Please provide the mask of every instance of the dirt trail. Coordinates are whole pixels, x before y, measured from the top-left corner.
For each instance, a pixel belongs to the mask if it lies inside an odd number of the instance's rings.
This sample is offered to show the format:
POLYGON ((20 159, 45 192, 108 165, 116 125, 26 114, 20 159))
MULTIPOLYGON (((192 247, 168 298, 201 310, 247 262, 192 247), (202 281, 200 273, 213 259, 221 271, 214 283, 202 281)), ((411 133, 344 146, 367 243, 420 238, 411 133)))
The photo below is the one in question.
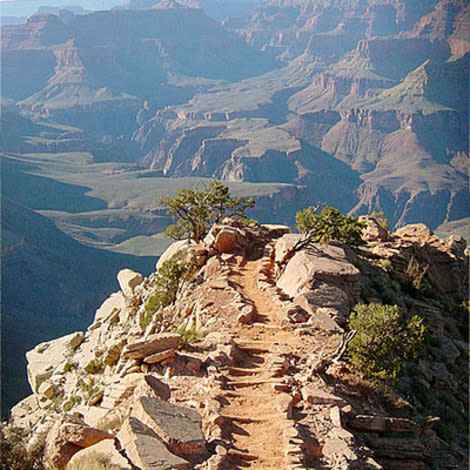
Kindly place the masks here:
POLYGON ((283 360, 282 353, 291 349, 289 344, 296 340, 293 334, 280 329, 280 321, 285 315, 273 302, 269 294, 257 288, 258 261, 248 261, 244 266, 240 266, 233 274, 232 279, 242 295, 253 303, 256 309, 257 319, 253 325, 241 325, 235 339, 245 353, 235 366, 229 369, 226 375, 226 400, 222 411, 231 421, 231 437, 235 451, 231 468, 271 469, 276 470, 287 468, 286 450, 289 439, 285 432, 293 426, 286 413, 292 397, 286 393, 278 389, 282 387, 282 368, 278 367, 283 360))

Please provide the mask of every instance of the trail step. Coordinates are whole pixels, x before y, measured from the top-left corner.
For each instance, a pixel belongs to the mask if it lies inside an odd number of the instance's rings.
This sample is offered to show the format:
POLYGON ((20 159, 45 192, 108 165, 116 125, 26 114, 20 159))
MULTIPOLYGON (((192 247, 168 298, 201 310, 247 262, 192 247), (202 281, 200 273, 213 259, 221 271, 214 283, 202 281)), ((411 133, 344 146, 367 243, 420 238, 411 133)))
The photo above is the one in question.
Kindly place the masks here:
POLYGON ((231 448, 228 452, 228 454, 229 456, 238 458, 242 460, 246 460, 251 461, 259 459, 259 457, 252 454, 244 453, 240 451, 236 451, 232 449, 231 448))
POLYGON ((253 398, 266 399, 266 395, 265 393, 261 394, 253 394, 237 392, 227 390, 229 391, 224 391, 223 397, 234 398, 253 398))
POLYGON ((256 418, 239 416, 231 415, 222 415, 222 414, 219 416, 223 419, 227 421, 236 422, 243 424, 260 423, 268 421, 265 419, 256 418))
POLYGON ((267 379, 269 380, 248 381, 237 381, 225 382, 224 385, 238 387, 246 387, 262 385, 267 384, 275 384, 284 385, 277 380, 271 380, 267 379))
POLYGON ((255 369, 243 368, 228 366, 227 369, 229 373, 237 376, 250 375, 255 375, 261 372, 264 372, 264 370, 259 368, 255 369))

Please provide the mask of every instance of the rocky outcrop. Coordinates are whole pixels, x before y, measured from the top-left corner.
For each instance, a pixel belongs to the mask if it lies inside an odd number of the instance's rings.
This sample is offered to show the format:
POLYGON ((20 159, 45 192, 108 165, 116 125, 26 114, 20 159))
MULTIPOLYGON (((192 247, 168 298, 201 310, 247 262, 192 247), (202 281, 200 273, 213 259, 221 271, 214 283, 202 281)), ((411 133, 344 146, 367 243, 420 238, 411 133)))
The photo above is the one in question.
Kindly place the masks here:
MULTIPOLYGON (((140 282, 126 299, 121 291, 104 302, 86 333, 71 335, 37 347, 28 357, 32 366, 38 365, 33 395, 19 403, 12 412, 13 423, 29 429, 34 440, 47 434, 49 469, 54 470, 103 455, 122 469, 231 468, 249 460, 264 468, 285 468, 321 465, 337 470, 351 466, 370 469, 417 468, 446 461, 457 462, 458 454, 440 445, 436 432, 444 439, 436 407, 458 406, 465 420, 466 380, 454 371, 461 370, 467 358, 467 340, 461 335, 462 321, 447 314, 448 307, 459 311, 458 303, 466 297, 467 275, 464 241, 455 237, 442 240, 421 223, 404 227, 393 233, 379 229, 375 218, 366 217, 363 246, 354 249, 338 244, 302 244, 304 235, 288 233, 289 227, 238 223, 228 219, 213 228, 205 241, 184 250, 184 260, 192 251, 205 254, 192 279, 178 295, 175 303, 147 317, 146 303, 153 294, 155 273, 140 282), (379 302, 399 304, 406 315, 420 314, 433 339, 420 358, 406 365, 411 370, 400 383, 400 393, 390 390, 385 393, 354 370, 346 354, 348 315, 356 302, 379 302), (237 244, 226 249, 216 244, 221 232, 237 244), (51 360, 46 379, 40 373, 44 360, 51 360)), ((165 259, 171 259, 182 249, 180 243, 168 250, 165 259)), ((444 426, 451 425, 443 413, 444 426)))
POLYGON ((68 415, 64 415, 60 420, 53 425, 47 436, 46 442, 45 457, 46 468, 52 470, 63 470, 73 455, 83 448, 89 447, 105 439, 112 439, 114 437, 103 431, 87 426, 83 421, 68 415))
POLYGON ((122 456, 116 448, 114 440, 108 440, 108 439, 100 442, 87 448, 80 450, 72 456, 66 468, 83 467, 90 464, 90 462, 97 458, 101 458, 109 464, 117 467, 117 469, 124 470, 133 470, 131 464, 126 458, 122 456))
POLYGON ((117 278, 118 276, 118 281, 120 286, 123 293, 126 298, 130 298, 134 295, 134 291, 137 286, 141 284, 143 280, 143 276, 139 273, 137 273, 129 269, 124 269, 119 272, 117 278))
POLYGON ((71 356, 76 348, 80 345, 84 338, 83 332, 76 332, 53 341, 42 343, 37 346, 31 351, 27 352, 28 369, 28 380, 33 391, 38 392, 40 387, 52 374, 55 368, 60 364, 66 362, 67 358, 71 356))
MULTIPOLYGON (((278 269, 282 270, 277 282, 278 287, 308 312, 312 314, 319 308, 327 308, 326 312, 340 319, 340 323, 344 322, 351 307, 356 303, 359 296, 359 283, 360 273, 348 259, 345 251, 342 247, 313 245, 309 249, 295 253, 285 266, 280 265, 278 269)), ((275 258, 280 259, 284 258, 281 252, 285 251, 283 237, 277 242, 275 258)))

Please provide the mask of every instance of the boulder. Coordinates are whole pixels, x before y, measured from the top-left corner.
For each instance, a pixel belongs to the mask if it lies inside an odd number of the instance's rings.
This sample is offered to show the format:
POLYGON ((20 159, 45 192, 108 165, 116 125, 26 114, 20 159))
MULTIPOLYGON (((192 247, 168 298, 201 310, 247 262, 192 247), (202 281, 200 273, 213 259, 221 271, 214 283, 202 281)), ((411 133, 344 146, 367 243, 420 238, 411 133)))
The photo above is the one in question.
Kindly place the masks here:
POLYGON ((110 465, 117 467, 115 470, 119 469, 124 470, 133 470, 127 459, 120 454, 116 448, 113 440, 104 440, 85 449, 83 449, 74 454, 70 460, 66 468, 67 469, 72 467, 72 465, 76 468, 89 468, 90 462, 100 457, 110 465))
POLYGON ((143 282, 143 278, 142 274, 141 274, 129 269, 124 269, 118 272, 117 277, 120 287, 126 298, 131 298, 134 294, 134 289, 143 282))
POLYGON ((288 263, 278 282, 278 286, 288 295, 294 297, 311 289, 315 282, 321 280, 329 281, 342 280, 353 282, 358 281, 360 274, 359 270, 347 260, 345 252, 343 248, 337 246, 325 245, 317 245, 311 250, 298 251, 288 263))
POLYGON ((74 454, 83 448, 91 446, 105 439, 112 439, 113 437, 108 433, 89 426, 81 420, 70 415, 63 415, 52 427, 47 435, 44 461, 47 469, 54 470, 63 470, 74 454))
POLYGON ((245 246, 246 242, 245 238, 241 231, 235 228, 229 227, 225 227, 220 230, 216 236, 214 243, 214 248, 223 253, 231 253, 239 251, 245 246))
POLYGON ((369 242, 386 241, 389 239, 389 232, 385 228, 380 225, 374 217, 367 215, 363 215, 358 218, 359 222, 364 222, 365 226, 362 231, 362 237, 365 241, 369 242))
POLYGON ((163 263, 170 260, 177 261, 187 261, 189 257, 189 249, 193 246, 194 242, 190 240, 180 240, 182 241, 177 241, 171 244, 161 256, 157 262, 156 267, 157 272, 161 267, 163 263))
POLYGON ((48 399, 52 399, 54 396, 55 392, 55 388, 54 384, 49 381, 45 381, 40 385, 38 390, 38 394, 48 399))
POLYGON ((126 340, 123 338, 119 339, 111 339, 106 342, 106 350, 103 357, 103 361, 105 365, 111 366, 115 364, 118 360, 121 354, 122 350, 126 344, 126 340))
POLYGON ((131 415, 143 423, 155 432, 167 445, 170 450, 179 455, 198 455, 206 453, 206 449, 204 435, 202 431, 202 420, 200 414, 194 410, 176 405, 163 401, 146 397, 139 397, 134 405, 131 415))
POLYGON ((114 312, 124 310, 126 307, 126 301, 123 293, 120 291, 112 294, 106 299, 96 312, 95 315, 93 324, 97 324, 99 322, 105 322, 114 312))
POLYGON ((167 350, 173 350, 177 349, 180 343, 181 335, 177 333, 164 333, 160 334, 149 335, 147 339, 126 345, 122 352, 123 357, 134 359, 142 359, 160 352, 167 350))
POLYGON ((302 239, 303 235, 301 234, 294 234, 290 233, 283 236, 277 240, 274 247, 275 253, 275 260, 276 264, 283 264, 288 254, 295 244, 302 239))
POLYGON ((26 353, 27 363, 28 361, 27 369, 28 381, 34 393, 38 393, 40 385, 45 381, 51 377, 55 369, 66 360, 81 343, 84 337, 83 332, 76 332, 52 341, 42 343, 38 345, 32 350, 26 353))
POLYGON ((191 464, 185 460, 173 454, 169 451, 161 440, 151 429, 134 417, 129 417, 123 424, 117 436, 119 442, 121 447, 125 452, 127 456, 135 466, 142 470, 183 470, 192 468, 191 464))
POLYGON ((325 307, 338 310, 339 314, 344 316, 348 314, 351 307, 357 300, 360 290, 359 280, 360 276, 359 270, 348 260, 344 249, 338 246, 326 245, 316 245, 310 249, 299 251, 289 260, 277 282, 277 286, 288 296, 303 302, 301 304, 302 308, 312 315, 316 309, 325 307))
POLYGON ((396 235, 402 238, 406 238, 425 241, 433 235, 433 231, 424 224, 418 223, 416 224, 412 224, 406 225, 396 230, 395 235, 396 235))

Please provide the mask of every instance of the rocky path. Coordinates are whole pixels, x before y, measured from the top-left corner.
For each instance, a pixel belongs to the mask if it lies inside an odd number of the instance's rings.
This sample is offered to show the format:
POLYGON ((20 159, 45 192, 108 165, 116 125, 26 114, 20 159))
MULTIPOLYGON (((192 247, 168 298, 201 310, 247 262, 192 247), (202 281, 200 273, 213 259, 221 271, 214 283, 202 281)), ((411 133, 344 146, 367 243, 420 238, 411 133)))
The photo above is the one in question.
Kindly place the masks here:
POLYGON ((240 293, 255 306, 256 318, 254 323, 240 326, 235 340, 243 352, 236 366, 228 368, 225 375, 225 401, 222 411, 225 417, 231 424, 229 428, 234 451, 231 456, 231 468, 274 469, 289 468, 292 456, 288 452, 289 441, 292 437, 293 422, 291 418, 292 408, 292 397, 286 392, 287 386, 283 373, 286 368, 285 356, 290 352, 289 343, 296 340, 292 334, 281 329, 280 323, 285 314, 273 303, 270 295, 257 287, 258 261, 249 261, 244 265, 238 267, 232 278, 240 293))

